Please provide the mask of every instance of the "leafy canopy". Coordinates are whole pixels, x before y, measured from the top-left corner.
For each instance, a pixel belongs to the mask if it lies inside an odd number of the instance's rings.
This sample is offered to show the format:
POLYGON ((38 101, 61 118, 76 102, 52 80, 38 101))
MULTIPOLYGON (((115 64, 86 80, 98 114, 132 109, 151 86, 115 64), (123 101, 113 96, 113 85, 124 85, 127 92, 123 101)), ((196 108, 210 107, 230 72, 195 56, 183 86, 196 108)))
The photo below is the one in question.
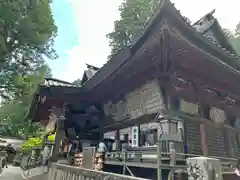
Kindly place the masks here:
POLYGON ((2 101, 0 107, 0 125, 4 126, 6 130, 6 133, 22 137, 28 134, 34 136, 39 132, 40 128, 37 124, 32 124, 30 119, 27 118, 27 116, 33 96, 39 84, 43 82, 45 77, 51 76, 51 69, 45 63, 45 59, 56 59, 57 57, 55 50, 53 48, 54 39, 57 33, 57 29, 54 23, 53 16, 51 12, 49 0, 0 0, 0 80, 0 97, 2 101))
MULTIPOLYGON (((144 29, 145 29, 146 25, 156 9, 161 0, 124 0, 124 2, 120 5, 119 9, 120 13, 120 20, 115 21, 114 26, 114 30, 110 33, 106 35, 109 40, 111 48, 111 52, 109 58, 111 58, 115 55, 121 50, 133 42, 140 36, 144 29)), ((225 34, 231 41, 233 45, 239 54, 240 54, 240 23, 235 27, 237 28, 233 31, 227 29, 223 29, 223 30, 225 34)), ((190 23, 190 20, 188 18, 184 17, 186 21, 190 23)))
POLYGON ((7 0, 0 0, 0 70, 0 87, 4 88, 9 88, 14 86, 14 79, 19 75, 23 76, 36 70, 44 64, 44 58, 53 59, 58 58, 53 47, 54 39, 56 35, 57 29, 54 23, 53 17, 51 12, 49 0, 17 0, 11 1, 7 0))
MULTIPOLYGON (((42 146, 43 140, 44 139, 43 136, 39 136, 41 137, 31 138, 30 138, 24 142, 20 148, 20 152, 26 152, 34 148, 37 148, 42 146)), ((54 142, 55 138, 55 134, 51 135, 49 135, 47 139, 50 142, 54 142)))
POLYGON ((114 22, 114 28, 113 32, 109 33, 107 36, 109 39, 111 48, 111 53, 109 57, 110 58, 116 54, 122 49, 128 45, 132 42, 136 40, 137 37, 141 34, 145 27, 148 21, 151 17, 153 13, 156 9, 161 0, 124 0, 124 1, 119 8, 121 19, 114 22))
POLYGON ((39 126, 36 124, 32 124, 30 119, 27 118, 27 117, 34 94, 36 91, 38 87, 38 85, 43 83, 45 75, 47 72, 49 75, 49 67, 45 65, 39 68, 38 68, 36 72, 33 72, 25 76, 15 76, 14 83, 17 88, 16 92, 13 90, 8 92, 9 95, 10 93, 12 98, 8 99, 5 100, 0 108, 0 124, 4 125, 12 133, 8 133, 18 137, 23 137, 27 134, 36 135, 40 130, 39 126))

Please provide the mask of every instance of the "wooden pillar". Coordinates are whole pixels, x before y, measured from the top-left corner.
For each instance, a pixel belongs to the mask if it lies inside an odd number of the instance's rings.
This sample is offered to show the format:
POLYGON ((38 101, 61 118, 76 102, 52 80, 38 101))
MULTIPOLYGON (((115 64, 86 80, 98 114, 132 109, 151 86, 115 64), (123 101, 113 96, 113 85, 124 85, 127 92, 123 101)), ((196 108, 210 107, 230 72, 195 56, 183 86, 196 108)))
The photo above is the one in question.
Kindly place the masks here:
POLYGON ((208 152, 207 147, 206 136, 205 129, 205 125, 206 124, 202 123, 200 125, 200 131, 201 139, 202 151, 204 156, 207 156, 208 152))
POLYGON ((56 161, 58 160, 58 156, 61 144, 61 142, 65 137, 64 123, 65 117, 64 109, 58 109, 54 108, 56 109, 52 109, 52 113, 51 114, 53 118, 56 118, 56 131, 55 140, 52 156, 52 161, 56 161))
POLYGON ((60 151, 61 141, 64 140, 65 136, 65 132, 63 126, 62 128, 63 120, 64 119, 58 119, 57 124, 55 139, 54 147, 53 150, 52 159, 53 161, 57 161, 58 159, 58 155, 60 151))
POLYGON ((142 146, 141 141, 141 137, 142 139, 141 135, 142 137, 141 132, 140 124, 137 125, 138 129, 138 147, 141 147, 142 146))
POLYGON ((231 135, 232 131, 231 133, 232 130, 227 127, 223 127, 225 128, 224 136, 226 145, 225 143, 225 146, 227 149, 228 156, 233 157, 235 156, 233 145, 231 135))
POLYGON ((120 132, 119 128, 116 132, 116 149, 121 149, 120 144, 120 132))
MULTIPOLYGON (((203 156, 208 156, 208 150, 207 141, 207 137, 205 123, 201 123, 199 129, 200 129, 201 143, 202 148, 203 156)), ((195 83, 192 82, 192 85, 195 92, 195 99, 198 105, 199 109, 199 113, 200 117, 204 117, 204 115, 203 108, 201 102, 201 97, 199 92, 198 87, 195 83)))

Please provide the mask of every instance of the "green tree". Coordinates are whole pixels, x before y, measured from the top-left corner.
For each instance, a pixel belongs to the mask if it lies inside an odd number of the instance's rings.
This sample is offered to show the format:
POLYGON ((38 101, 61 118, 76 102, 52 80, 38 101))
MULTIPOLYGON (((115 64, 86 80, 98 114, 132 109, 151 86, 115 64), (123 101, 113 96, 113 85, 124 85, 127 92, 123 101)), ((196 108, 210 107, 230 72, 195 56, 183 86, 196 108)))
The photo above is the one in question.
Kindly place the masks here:
POLYGON ((15 136, 23 136, 27 134, 25 133, 28 133, 32 135, 37 134, 39 128, 37 124, 32 124, 30 119, 27 118, 28 113, 29 111, 33 96, 37 89, 39 84, 42 84, 44 80, 46 73, 49 73, 49 67, 45 65, 41 66, 36 71, 24 76, 15 76, 12 80, 16 88, 16 91, 13 90, 6 93, 10 94, 10 98, 6 99, 5 100, 2 104, 0 108, 0 125, 6 126, 6 129, 10 130, 11 134, 15 136))
POLYGON ((54 22, 50 7, 50 0, 16 0, 12 1, 0 0, 0 69, 0 88, 8 88, 14 86, 12 83, 14 78, 18 75, 24 76, 30 74, 35 71, 44 64, 44 59, 55 59, 57 56, 53 47, 54 39, 56 35, 57 29, 54 22))
POLYGON ((234 34, 231 30, 224 28, 223 27, 223 32, 226 37, 230 40, 234 39, 234 34))
POLYGON ((236 27, 235 31, 235 35, 238 36, 240 35, 240 22, 239 22, 236 27))
POLYGON ((228 29, 223 29, 223 31, 226 37, 228 37, 228 38, 232 44, 239 56, 240 54, 240 23, 238 23, 234 31, 232 31, 228 29))
POLYGON ((109 39, 111 48, 111 53, 109 57, 110 58, 120 51, 122 49, 131 43, 135 41, 137 37, 141 34, 145 27, 148 21, 151 17, 156 9, 161 0, 124 0, 124 1, 119 8, 121 18, 120 19, 120 20, 115 21, 114 28, 113 32, 109 33, 107 36, 109 39))

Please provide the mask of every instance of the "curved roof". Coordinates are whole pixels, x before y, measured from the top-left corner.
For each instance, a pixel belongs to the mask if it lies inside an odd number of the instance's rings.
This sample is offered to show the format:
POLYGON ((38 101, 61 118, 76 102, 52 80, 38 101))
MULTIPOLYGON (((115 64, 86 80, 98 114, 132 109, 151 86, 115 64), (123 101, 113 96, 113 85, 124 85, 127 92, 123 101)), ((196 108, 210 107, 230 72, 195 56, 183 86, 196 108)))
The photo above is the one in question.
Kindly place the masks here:
MULTIPOLYGON (((233 84, 240 78, 240 63, 239 58, 231 48, 232 47, 227 47, 226 42, 224 42, 224 39, 220 42, 207 33, 205 33, 208 29, 213 27, 213 26, 217 27, 218 35, 221 34, 221 28, 216 19, 214 18, 210 18, 208 26, 204 30, 200 31, 187 22, 186 20, 174 6, 169 0, 162 0, 152 17, 149 21, 141 35, 137 40, 121 51, 117 54, 111 59, 99 70, 95 67, 88 65, 88 69, 90 69, 90 74, 84 73, 89 76, 86 82, 82 81, 84 83, 81 87, 75 88, 71 83, 67 83, 60 80, 52 79, 48 79, 48 85, 44 87, 61 87, 61 88, 55 88, 51 93, 61 92, 65 92, 66 94, 75 93, 87 92, 97 87, 110 77, 115 75, 118 72, 126 67, 131 64, 138 62, 133 60, 135 56, 152 36, 157 34, 161 31, 161 27, 165 24, 164 23, 176 29, 180 34, 181 38, 186 39, 186 41, 198 48, 200 53, 197 55, 207 54, 208 58, 206 61, 201 61, 201 58, 198 60, 205 64, 211 61, 212 62, 211 66, 218 68, 225 74, 231 75, 233 84), (66 85, 68 89, 63 88, 66 85)), ((50 93, 45 91, 44 93, 50 93)), ((169 29, 166 30, 170 31, 169 29)))
POLYGON ((159 25, 162 21, 166 21, 171 24, 180 31, 182 35, 188 39, 192 43, 200 49, 210 54, 215 57, 221 61, 222 66, 224 66, 230 71, 237 74, 240 78, 240 74, 239 72, 240 68, 240 64, 239 57, 235 53, 228 50, 228 48, 224 47, 211 37, 211 36, 199 33, 194 27, 190 25, 180 13, 169 0, 162 0, 153 16, 149 21, 145 29, 142 34, 137 40, 127 47, 121 51, 114 57, 110 60, 89 80, 83 85, 83 90, 88 91, 92 89, 101 83, 110 76, 112 75, 121 68, 123 68, 126 63, 130 61, 135 54, 151 36, 154 32, 159 31, 159 25))
POLYGON ((236 54, 236 52, 232 45, 227 38, 224 33, 218 21, 213 15, 215 13, 215 9, 214 9, 192 25, 196 30, 196 31, 200 33, 204 36, 210 36, 212 39, 212 41, 215 41, 220 45, 225 48, 232 53, 236 54))
POLYGON ((58 87, 56 86, 60 87, 58 86, 65 87, 74 87, 76 86, 72 83, 68 82, 53 78, 46 78, 45 77, 44 82, 42 86, 51 87, 58 87))

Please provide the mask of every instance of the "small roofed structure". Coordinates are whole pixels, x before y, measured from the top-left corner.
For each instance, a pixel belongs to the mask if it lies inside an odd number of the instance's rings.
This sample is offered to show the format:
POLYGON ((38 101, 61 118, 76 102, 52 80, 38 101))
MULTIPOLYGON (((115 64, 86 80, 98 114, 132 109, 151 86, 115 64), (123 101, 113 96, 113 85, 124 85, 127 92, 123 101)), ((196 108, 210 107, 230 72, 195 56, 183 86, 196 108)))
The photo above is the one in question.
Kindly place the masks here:
POLYGON ((75 84, 53 78, 45 78, 44 83, 39 85, 39 87, 36 92, 32 102, 28 117, 29 116, 34 122, 37 122, 42 121, 40 122, 47 121, 43 124, 47 123, 48 116, 50 115, 52 107, 58 108, 62 108, 65 102, 66 104, 71 99, 73 99, 73 96, 68 96, 75 94, 79 95, 81 91, 75 84))
MULTIPOLYGON (((35 122, 40 122, 45 126, 45 130, 46 134, 52 133, 56 132, 56 139, 55 141, 60 142, 65 136, 71 139, 75 139, 78 135, 79 138, 86 139, 99 139, 99 132, 93 133, 91 134, 89 133, 92 128, 98 128, 99 124, 98 117, 100 112, 97 105, 89 103, 83 91, 81 86, 79 87, 73 83, 66 82, 61 80, 50 78, 46 78, 44 83, 39 85, 39 87, 36 93, 30 109, 29 117, 35 122), (57 132, 62 131, 64 133, 57 133, 57 132)), ((85 73, 88 79, 97 71, 96 67, 88 65, 88 69, 85 73)))
POLYGON ((92 77, 100 68, 96 67, 92 65, 86 64, 87 68, 87 70, 85 70, 83 75, 82 82, 81 80, 82 85, 92 77))
POLYGON ((196 31, 200 33, 204 36, 208 38, 210 38, 214 41, 215 41, 220 45, 223 47, 224 47, 229 51, 236 54, 236 52, 232 45, 224 34, 222 29, 218 21, 213 15, 215 13, 215 9, 214 9, 192 25, 196 30, 196 31))

